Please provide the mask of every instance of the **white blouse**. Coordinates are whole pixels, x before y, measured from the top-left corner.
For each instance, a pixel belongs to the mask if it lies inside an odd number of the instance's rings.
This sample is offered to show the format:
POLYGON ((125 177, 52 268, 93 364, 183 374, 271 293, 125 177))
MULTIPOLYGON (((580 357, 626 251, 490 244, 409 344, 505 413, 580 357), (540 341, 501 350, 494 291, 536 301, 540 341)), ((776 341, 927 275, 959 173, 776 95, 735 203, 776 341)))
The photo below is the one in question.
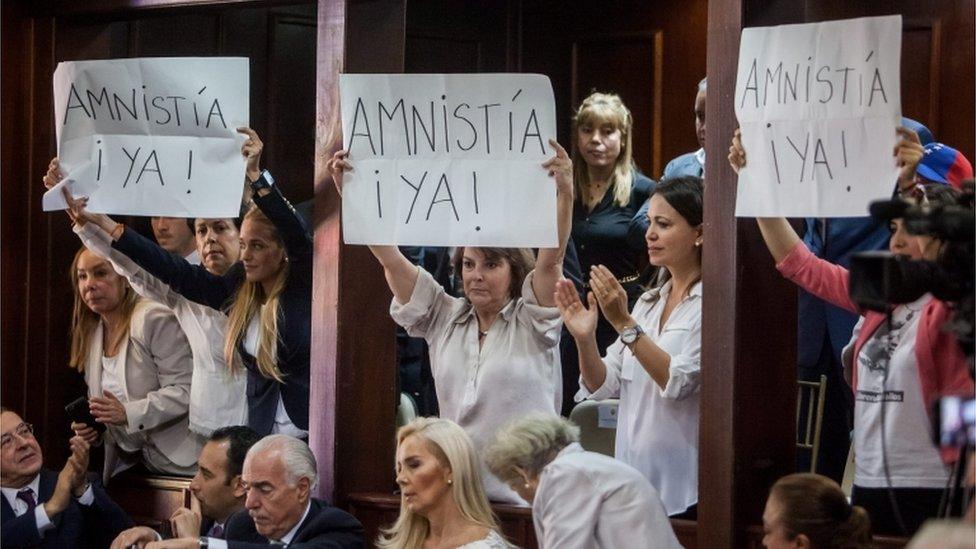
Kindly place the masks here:
MULTIPOLYGON (((558 346, 562 322, 557 308, 539 306, 532 288, 533 272, 527 276, 522 287, 522 298, 508 302, 491 325, 480 349, 478 321, 472 305, 467 299, 449 296, 427 271, 419 268, 419 275, 409 302, 402 305, 393 298, 390 316, 412 336, 425 338, 430 348, 430 362, 436 388, 441 417, 452 420, 465 429, 473 441, 476 452, 481 453, 492 440, 497 430, 511 421, 533 412, 557 413, 561 405, 561 370, 558 346)), ((490 500, 526 505, 523 500, 482 465, 486 493, 490 500)))
POLYGON ((239 363, 233 372, 227 367, 223 354, 224 340, 228 318, 224 312, 187 299, 120 252, 111 247, 111 237, 93 223, 72 227, 85 247, 111 262, 115 271, 124 276, 139 295, 167 306, 172 310, 185 334, 193 355, 193 370, 190 388, 189 429, 206 436, 218 428, 229 425, 243 425, 247 423, 246 374, 239 363))
POLYGON ((533 522, 540 549, 568 549, 615 548, 640 546, 667 549, 680 547, 658 493, 637 470, 617 460, 601 454, 586 451, 576 442, 560 451, 556 458, 542 469, 533 505, 533 522))
POLYGON ((632 314, 654 343, 671 356, 668 382, 663 390, 656 384, 629 349, 618 339, 609 347, 603 360, 606 367, 606 378, 603 385, 591 393, 581 380, 577 401, 589 398, 596 400, 620 397, 616 438, 616 458, 640 471, 658 491, 669 515, 679 514, 698 502, 698 439, 701 327, 701 281, 695 284, 688 295, 673 310, 664 327, 660 327, 661 316, 672 286, 669 280, 663 287, 646 292, 638 301, 632 314))
POLYGON ((459 546, 457 549, 508 549, 512 547, 496 530, 490 530, 488 536, 482 539, 459 546))

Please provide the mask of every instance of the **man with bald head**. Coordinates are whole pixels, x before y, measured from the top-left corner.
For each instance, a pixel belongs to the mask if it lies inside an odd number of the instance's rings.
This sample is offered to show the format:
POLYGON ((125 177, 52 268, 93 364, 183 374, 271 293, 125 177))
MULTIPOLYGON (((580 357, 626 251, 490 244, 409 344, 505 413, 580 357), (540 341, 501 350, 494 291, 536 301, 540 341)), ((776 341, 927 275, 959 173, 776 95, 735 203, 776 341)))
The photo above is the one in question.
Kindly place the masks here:
POLYGON ((147 544, 148 549, 195 549, 199 548, 220 549, 248 549, 271 545, 283 545, 293 548, 362 548, 364 544, 363 530, 359 521, 347 513, 310 496, 318 480, 315 457, 305 442, 286 435, 276 434, 265 437, 251 447, 244 461, 242 481, 247 492, 244 511, 232 515, 227 523, 226 540, 207 538, 184 538, 147 544))
POLYGON ((39 444, 33 433, 33 427, 12 410, 0 407, 0 490, 3 496, 0 500, 2 527, 0 531, 0 542, 3 548, 38 547, 62 548, 106 547, 115 535, 132 524, 131 519, 108 496, 100 487, 92 483, 87 474, 89 446, 82 437, 76 436, 70 439, 71 455, 60 473, 42 468, 43 455, 39 444))

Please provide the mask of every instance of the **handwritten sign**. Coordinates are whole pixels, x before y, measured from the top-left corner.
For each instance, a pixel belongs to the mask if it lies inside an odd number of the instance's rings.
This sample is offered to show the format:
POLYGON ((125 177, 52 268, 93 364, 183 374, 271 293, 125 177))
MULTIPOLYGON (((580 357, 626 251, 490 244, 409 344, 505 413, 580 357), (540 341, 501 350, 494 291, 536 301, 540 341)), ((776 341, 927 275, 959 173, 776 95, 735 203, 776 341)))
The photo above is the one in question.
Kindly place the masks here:
POLYGON ((547 76, 522 74, 395 75, 343 75, 340 80, 344 146, 355 169, 344 177, 343 230, 346 244, 457 245, 513 247, 552 247, 556 245, 555 183, 541 164, 555 154, 547 142, 556 132, 553 92, 547 76))
POLYGON ((896 183, 897 169, 892 154, 896 141, 895 129, 900 119, 900 87, 901 16, 888 16, 808 24, 744 29, 742 33, 734 105, 747 155, 747 166, 739 174, 736 216, 792 216, 815 217, 864 216, 871 201, 890 197, 896 183))
POLYGON ((183 217, 237 217, 242 194, 245 164, 239 148, 245 138, 234 130, 249 123, 249 79, 247 58, 143 58, 59 63, 53 78, 58 155, 67 179, 43 196, 44 210, 64 209, 65 205, 59 188, 66 184, 74 196, 90 196, 88 210, 99 213, 183 217))

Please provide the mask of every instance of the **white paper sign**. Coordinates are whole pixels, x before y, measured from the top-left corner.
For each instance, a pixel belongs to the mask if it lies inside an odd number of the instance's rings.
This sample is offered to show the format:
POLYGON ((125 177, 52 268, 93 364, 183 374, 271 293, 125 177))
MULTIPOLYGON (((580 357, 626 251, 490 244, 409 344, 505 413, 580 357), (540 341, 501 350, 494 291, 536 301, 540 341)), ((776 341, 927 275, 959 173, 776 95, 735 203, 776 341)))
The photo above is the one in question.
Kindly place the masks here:
POLYGON ((895 128, 900 122, 900 88, 901 16, 887 16, 808 24, 744 29, 742 33, 735 96, 735 110, 741 129, 748 164, 739 174, 736 216, 838 217, 867 215, 870 201, 890 198, 898 176, 892 152, 896 142, 895 128))
POLYGON ((66 207, 59 189, 66 184, 74 196, 90 196, 88 210, 98 213, 182 217, 236 217, 239 213, 245 168, 240 149, 245 138, 235 128, 249 125, 249 75, 247 58, 144 58, 59 63, 54 76, 55 117, 59 160, 66 177, 60 186, 45 193, 42 206, 48 211, 66 207))
POLYGON ((547 76, 528 74, 384 75, 344 75, 340 79, 344 147, 355 170, 345 175, 342 206, 344 241, 351 244, 456 245, 511 247, 554 247, 557 243, 555 182, 540 165, 555 154, 547 142, 556 132, 553 92, 547 76))

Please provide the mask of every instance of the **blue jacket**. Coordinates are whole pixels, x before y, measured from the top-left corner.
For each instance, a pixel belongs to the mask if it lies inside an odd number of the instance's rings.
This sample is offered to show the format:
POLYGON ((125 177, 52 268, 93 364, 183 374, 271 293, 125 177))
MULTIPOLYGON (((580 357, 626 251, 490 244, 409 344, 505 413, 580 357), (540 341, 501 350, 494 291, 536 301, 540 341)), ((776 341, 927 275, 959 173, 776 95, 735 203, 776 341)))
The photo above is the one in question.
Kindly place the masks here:
MULTIPOLYGON (((848 268, 851 256, 856 252, 887 249, 890 233, 887 223, 868 217, 832 218, 827 219, 809 218, 805 220, 806 230, 804 242, 813 254, 828 261, 848 268)), ((816 368, 825 338, 829 340, 837 364, 840 364, 840 353, 850 340, 852 331, 859 316, 834 306, 799 289, 797 337, 797 359, 799 368, 816 368)))
MULTIPOLYGON (((254 202, 277 228, 286 246, 289 268, 287 283, 280 297, 278 324, 279 337, 277 353, 279 368, 284 375, 284 384, 263 376, 258 369, 255 358, 243 350, 243 337, 238 342, 238 349, 247 372, 248 426, 263 436, 271 433, 280 395, 290 419, 300 429, 309 430, 309 378, 312 272, 312 241, 303 219, 273 184, 270 193, 263 197, 254 196, 254 202)), ((222 276, 213 275, 200 265, 192 265, 180 258, 175 258, 153 243, 133 231, 124 231, 121 238, 112 245, 184 297, 215 309, 224 310, 230 303, 244 279, 243 266, 239 261, 222 276)))
MULTIPOLYGON (((31 547, 55 548, 97 548, 108 547, 116 536, 122 531, 133 526, 133 522, 119 506, 111 500, 97 481, 93 479, 92 486, 94 501, 90 506, 82 505, 72 498, 66 509, 52 519, 53 528, 46 531, 43 538, 39 538, 34 510, 17 517, 5 497, 0 496, 0 518, 2 525, 0 532, 0 543, 3 549, 11 549, 31 547)), ((43 468, 40 473, 38 506, 49 500, 57 483, 58 473, 43 468)))

